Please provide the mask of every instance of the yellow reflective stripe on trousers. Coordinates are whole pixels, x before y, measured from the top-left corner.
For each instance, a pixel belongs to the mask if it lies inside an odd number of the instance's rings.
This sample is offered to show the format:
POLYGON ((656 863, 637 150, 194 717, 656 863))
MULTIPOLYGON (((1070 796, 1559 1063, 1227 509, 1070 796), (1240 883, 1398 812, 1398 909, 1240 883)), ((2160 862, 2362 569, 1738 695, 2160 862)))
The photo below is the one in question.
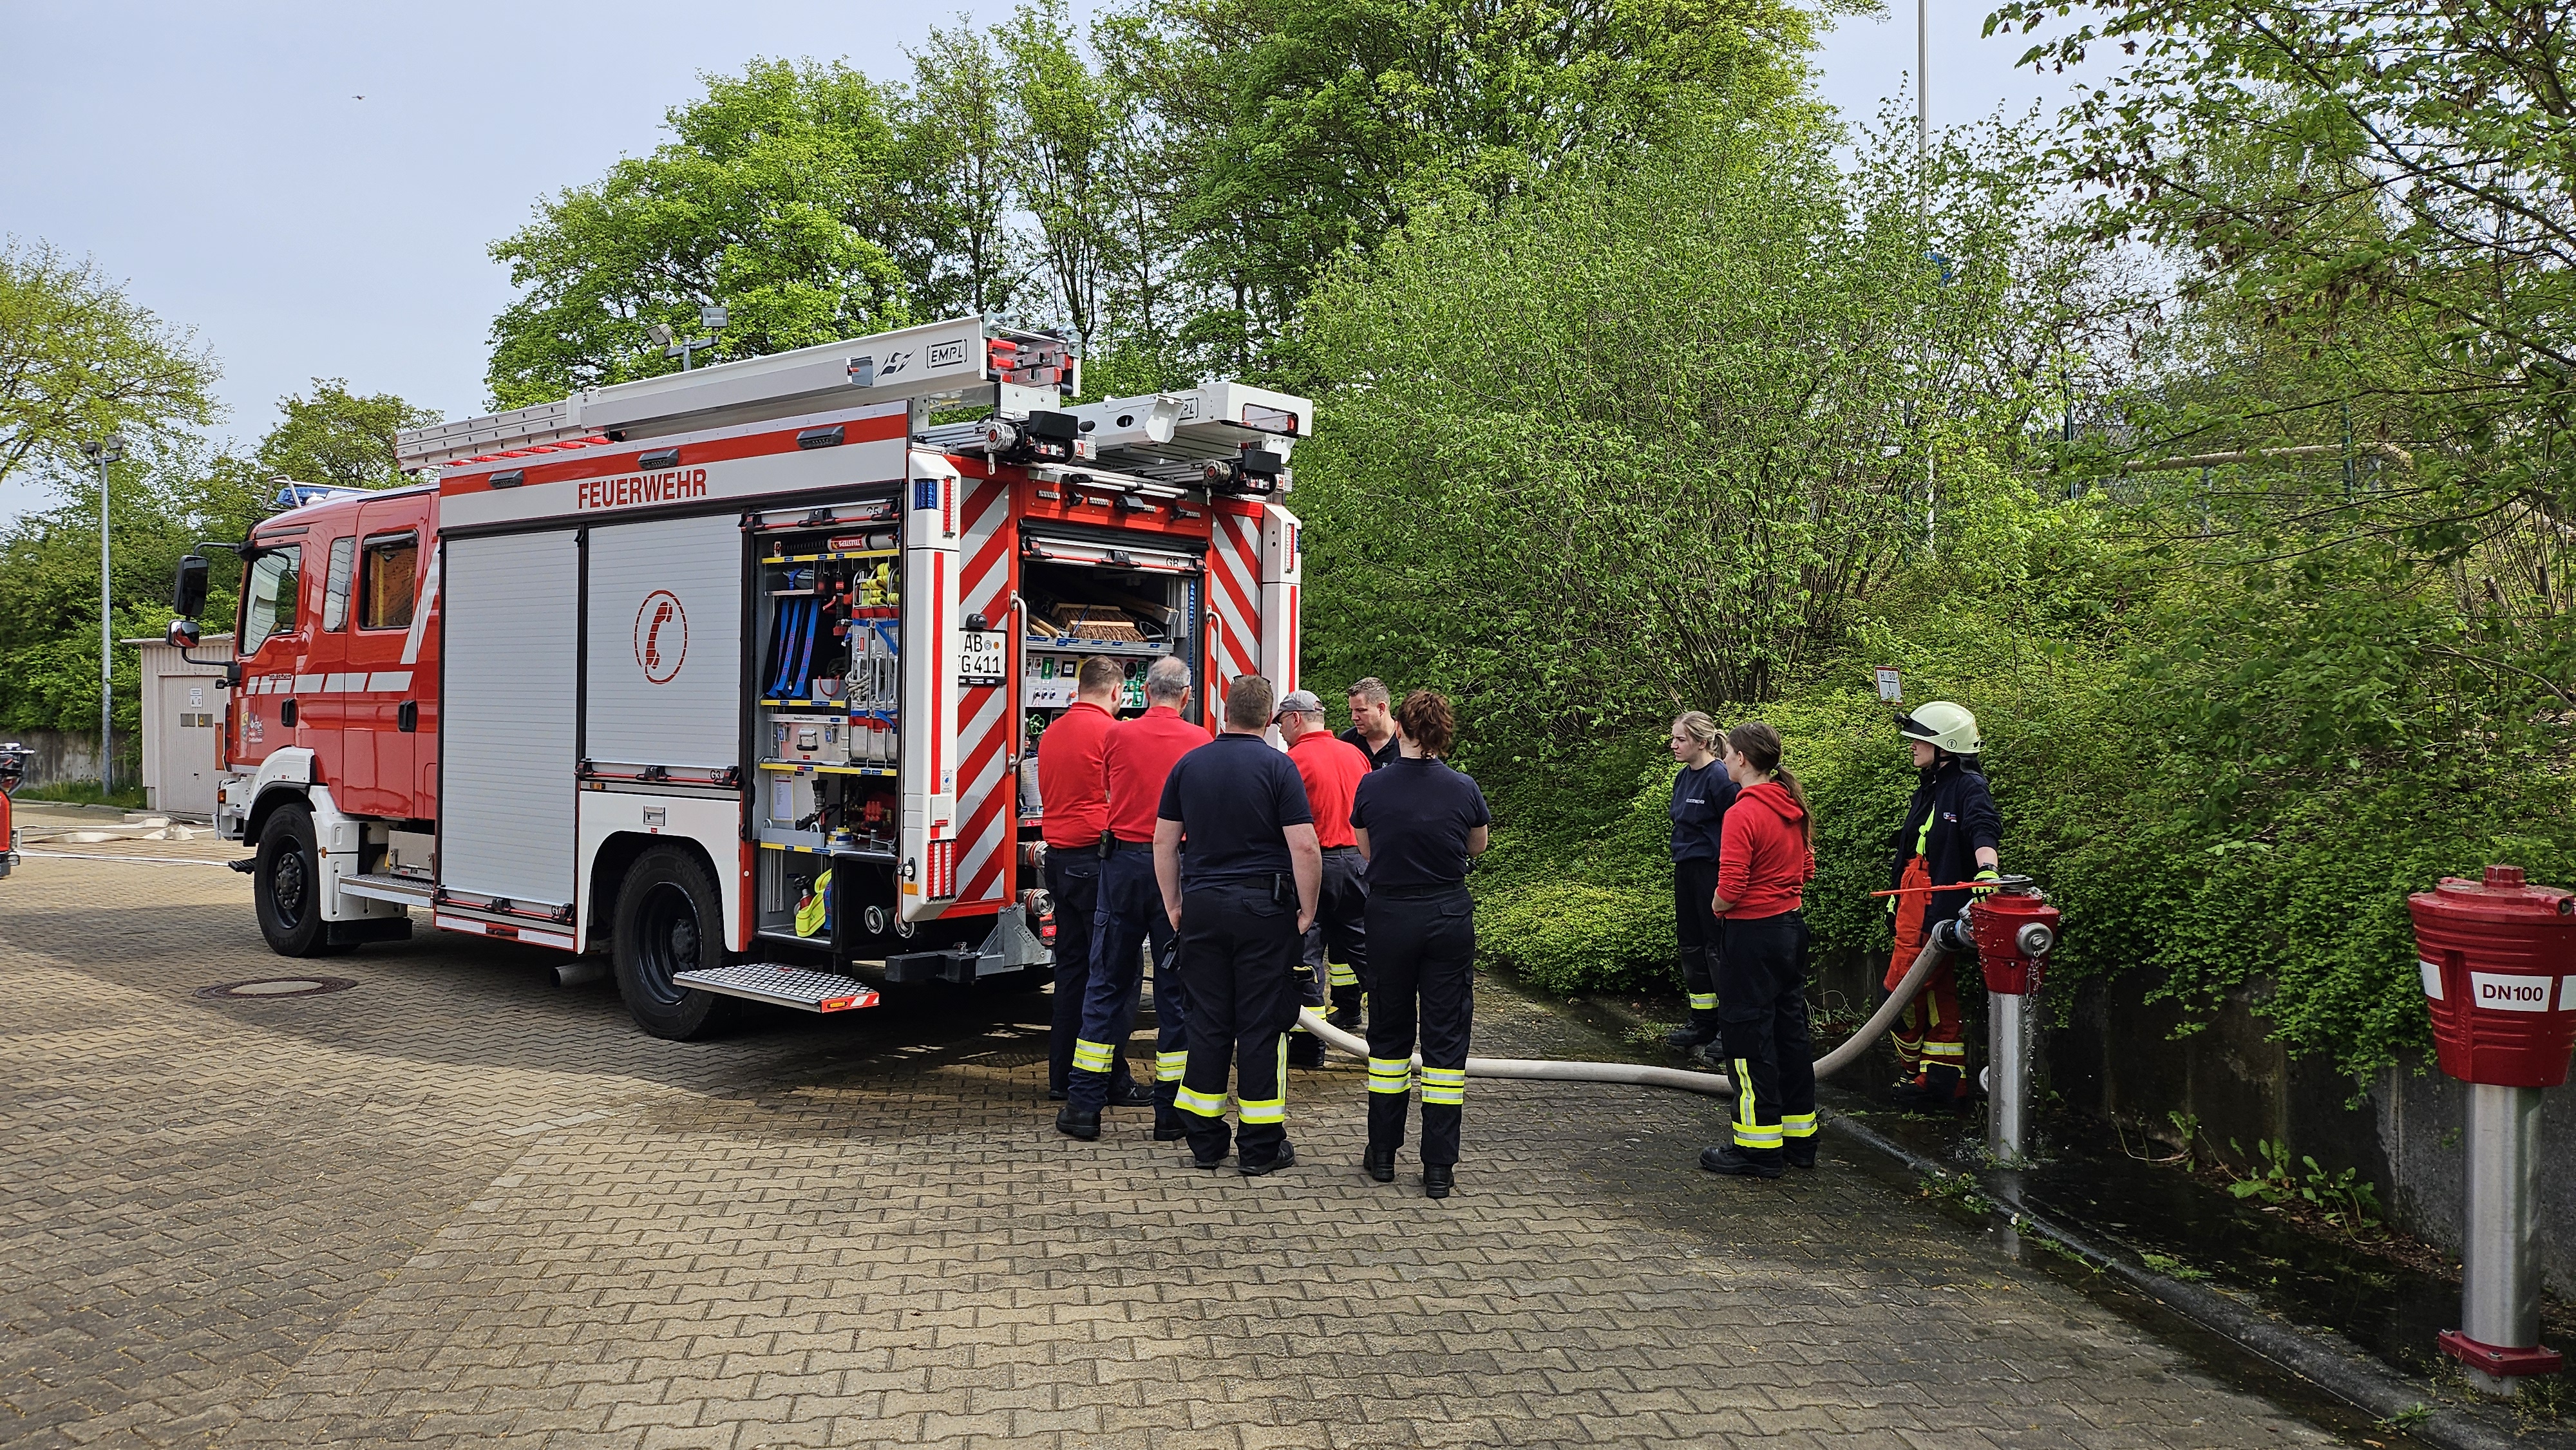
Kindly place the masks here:
POLYGON ((1243 1125, 1284 1123, 1285 1089, 1287 1078, 1287 1035, 1283 1033, 1278 1040, 1275 1082, 1281 1095, 1275 1098, 1255 1100, 1241 1097, 1238 1092, 1238 1118, 1243 1125))
POLYGON ((1178 1082, 1184 1076, 1187 1058, 1186 1050, 1157 1053, 1156 1082, 1178 1082))
POLYGON ((1329 963, 1328 968, 1328 984, 1334 987, 1347 987, 1359 985, 1356 971, 1351 965, 1344 963, 1329 963))
POLYGON ((1176 1093, 1175 1106, 1182 1110, 1204 1117, 1213 1118, 1221 1117, 1225 1109, 1225 1097, 1223 1093, 1209 1094, 1182 1087, 1176 1093))
POLYGON ((1688 993, 1688 1008, 1695 1012, 1716 1010, 1718 1003, 1717 994, 1713 992, 1703 993, 1688 993))
POLYGON ((1368 1061, 1369 1089, 1372 1093, 1405 1094, 1412 1089, 1412 1065, 1410 1059, 1382 1059, 1371 1057, 1368 1061))
POLYGON ((1777 1124, 1765 1126, 1756 1122, 1756 1102, 1751 1083, 1749 1063, 1746 1059, 1737 1058, 1732 1060, 1739 1091, 1733 1125, 1733 1141, 1737 1146, 1761 1149, 1775 1149, 1781 1146, 1783 1139, 1783 1128, 1777 1124))
POLYGON ((1107 1073, 1111 1068, 1114 1056, 1114 1048, 1112 1044, 1077 1039, 1072 1065, 1079 1070, 1098 1073, 1107 1073))
POLYGON ((1818 1129, 1815 1113, 1810 1113, 1784 1115, 1781 1130, 1785 1137, 1793 1139, 1813 1137, 1818 1129))
POLYGON ((1462 1106, 1466 1075, 1464 1069, 1450 1069, 1425 1066, 1422 1070, 1422 1101, 1425 1105, 1462 1106))
POLYGON ((1966 1046, 1964 1042, 1956 1041, 1931 1041, 1921 1044, 1920 1051, 1925 1058, 1954 1058, 1964 1060, 1966 1053, 1966 1046))

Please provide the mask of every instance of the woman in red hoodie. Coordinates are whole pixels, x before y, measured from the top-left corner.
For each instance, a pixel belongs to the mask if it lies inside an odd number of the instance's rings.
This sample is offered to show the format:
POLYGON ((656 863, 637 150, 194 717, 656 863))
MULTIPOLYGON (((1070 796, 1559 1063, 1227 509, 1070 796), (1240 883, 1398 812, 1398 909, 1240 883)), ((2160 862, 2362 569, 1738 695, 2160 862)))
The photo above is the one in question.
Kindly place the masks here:
POLYGON ((1781 763, 1782 741, 1767 724, 1748 722, 1727 733, 1725 764, 1740 790, 1721 830, 1721 862, 1712 909, 1724 921, 1718 983, 1721 1038, 1737 1088, 1731 1143, 1708 1147, 1700 1163, 1711 1172, 1777 1179, 1785 1162, 1811 1170, 1815 1165, 1815 1089, 1806 1001, 1808 935, 1801 914, 1803 884, 1813 876, 1812 823, 1798 781, 1781 763))

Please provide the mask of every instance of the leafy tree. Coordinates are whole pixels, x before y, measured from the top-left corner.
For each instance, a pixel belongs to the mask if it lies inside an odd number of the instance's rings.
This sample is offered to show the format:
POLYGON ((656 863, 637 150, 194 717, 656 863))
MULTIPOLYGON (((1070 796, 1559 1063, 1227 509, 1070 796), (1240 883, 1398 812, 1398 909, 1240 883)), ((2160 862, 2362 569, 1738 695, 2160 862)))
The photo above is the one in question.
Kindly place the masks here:
POLYGON ((694 336, 700 305, 725 303, 731 317, 712 354, 716 358, 764 355, 903 325, 915 281, 898 265, 908 221, 896 185, 900 157, 886 89, 843 66, 756 60, 740 76, 708 76, 706 96, 665 113, 673 138, 648 157, 621 160, 603 180, 541 204, 537 221, 491 248, 525 294, 494 321, 488 384, 501 407, 523 406, 589 387, 677 370, 646 334, 654 322, 694 336))
POLYGON ((1078 50, 1065 0, 1020 6, 1009 25, 996 28, 996 40, 1008 64, 1007 142, 1019 194, 1039 227, 1039 251, 1067 321, 1076 335, 1089 339, 1097 329, 1111 216, 1118 210, 1112 161, 1122 125, 1126 95, 1092 67, 1078 50))
POLYGON ((78 445, 121 428, 145 431, 210 422, 217 410, 210 391, 219 369, 188 331, 173 329, 131 299, 91 261, 73 262, 49 244, 0 240, 0 480, 29 465, 64 464, 77 458, 78 445))
POLYGON ((898 183, 906 204, 923 221, 902 255, 922 312, 929 315, 1007 311, 1030 274, 1025 240, 1006 218, 1017 200, 1006 113, 1010 80, 991 37, 962 15, 951 29, 932 28, 921 51, 908 53, 915 71, 912 86, 897 108, 902 160, 898 183))
POLYGON ((1199 332, 1232 331, 1231 364, 1246 367, 1250 349, 1282 329, 1310 284, 1337 255, 1371 246, 1406 217, 1427 180, 1456 179, 1488 204, 1501 202, 1595 147, 1643 144, 1677 105, 1746 110, 1795 99, 1820 17, 1872 8, 1861 0, 1802 6, 1779 0, 1241 0, 1145 0, 1104 26, 1103 45, 1191 157, 1190 185, 1175 201, 1198 279, 1209 292, 1199 332))
POLYGON ((1913 171, 1885 162, 1844 174, 1821 135, 1719 116, 1692 125, 1632 165, 1604 166, 1489 218, 1473 208, 1420 215, 1375 252, 1332 273, 1307 304, 1300 353, 1318 375, 1344 380, 1298 460, 1308 524, 1315 636, 1350 649, 1354 676, 1381 662, 1465 691, 1470 715, 1508 716, 1519 730, 1574 739, 1692 707, 1764 701, 1838 644, 1866 599, 1922 546, 1927 449, 1958 494, 2001 486, 2030 385, 2010 336, 2054 337, 2083 293, 2065 269, 2077 262, 2034 248, 2027 168, 1949 152, 1927 212, 1913 171), (1924 257, 1935 234, 1948 252, 1950 281, 1924 257))

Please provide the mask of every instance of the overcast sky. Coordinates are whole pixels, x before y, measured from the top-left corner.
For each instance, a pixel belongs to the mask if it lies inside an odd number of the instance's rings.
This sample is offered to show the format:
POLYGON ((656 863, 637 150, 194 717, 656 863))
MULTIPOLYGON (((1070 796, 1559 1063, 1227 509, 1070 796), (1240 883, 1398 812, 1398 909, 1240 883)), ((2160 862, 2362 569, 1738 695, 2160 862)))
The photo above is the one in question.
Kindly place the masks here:
MULTIPOLYGON (((410 10, 374 4, 149 4, 0 0, 0 54, 10 59, 0 102, 0 232, 89 256, 164 319, 194 328, 223 365, 221 437, 257 438, 273 421, 276 400, 320 377, 344 377, 360 392, 390 391, 456 418, 482 412, 486 326, 512 294, 485 246, 525 223, 537 198, 597 178, 617 157, 653 148, 664 108, 693 94, 698 72, 733 70, 753 56, 841 56, 881 79, 908 73, 901 49, 959 9, 988 20, 1008 12, 1010 0, 899 6, 883 0, 732 0, 728 5, 459 0, 410 10)), ((2062 93, 2011 64, 2022 44, 1979 39, 1983 0, 1932 0, 1934 124, 1948 126, 2062 93)), ((1859 120, 1910 83, 1916 35, 1913 0, 1896 0, 1888 18, 1845 22, 1819 57, 1825 97, 1859 120)), ((0 518, 46 501, 39 485, 0 483, 0 518)))

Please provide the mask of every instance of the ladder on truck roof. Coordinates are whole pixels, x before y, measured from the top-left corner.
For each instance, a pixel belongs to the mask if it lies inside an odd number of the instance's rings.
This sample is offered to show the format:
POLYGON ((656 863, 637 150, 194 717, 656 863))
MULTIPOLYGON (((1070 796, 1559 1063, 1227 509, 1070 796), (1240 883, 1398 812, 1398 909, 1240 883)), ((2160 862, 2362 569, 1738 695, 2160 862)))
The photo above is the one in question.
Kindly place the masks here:
MULTIPOLYGON (((1248 444, 1261 444, 1285 458, 1290 442, 1310 432, 1312 406, 1307 400, 1235 382, 1070 407, 1060 401, 1079 389, 1079 360, 1071 343, 1050 334, 1019 329, 980 314, 579 392, 557 402, 405 431, 396 439, 399 466, 410 472, 466 460, 554 451, 790 416, 844 406, 914 401, 918 421, 930 403, 992 408, 997 416, 1020 418, 1037 411, 1067 411, 1079 419, 1097 465, 1169 482, 1195 482, 1207 462, 1236 456, 1248 444)), ((955 452, 981 449, 975 423, 930 430, 922 440, 955 452)))

